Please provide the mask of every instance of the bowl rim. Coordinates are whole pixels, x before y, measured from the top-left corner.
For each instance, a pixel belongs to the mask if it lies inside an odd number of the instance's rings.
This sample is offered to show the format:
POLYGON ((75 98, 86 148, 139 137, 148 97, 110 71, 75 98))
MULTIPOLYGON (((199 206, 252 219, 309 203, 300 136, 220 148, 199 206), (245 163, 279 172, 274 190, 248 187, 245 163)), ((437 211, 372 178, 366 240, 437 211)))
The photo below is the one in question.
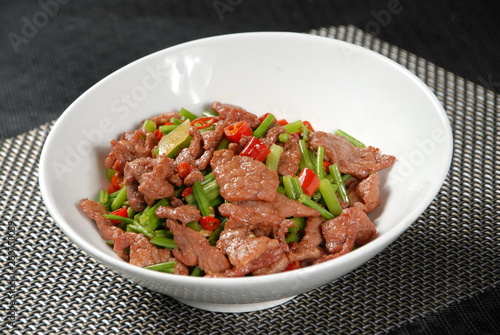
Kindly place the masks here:
POLYGON ((147 276, 148 278, 159 282, 166 281, 176 284, 189 285, 197 285, 201 283, 207 287, 215 287, 229 283, 239 285, 254 283, 264 284, 291 277, 303 277, 319 271, 346 265, 359 256, 365 255, 370 259, 379 253, 388 246, 410 227, 433 201, 446 180, 452 160, 453 148, 453 139, 451 127, 448 117, 441 103, 427 85, 409 70, 391 59, 367 48, 344 41, 332 38, 304 33, 277 31, 256 31, 218 35, 192 40, 162 49, 139 58, 109 74, 94 84, 69 105, 56 121, 47 137, 43 146, 39 162, 39 186, 44 203, 50 215, 59 227, 69 238, 89 255, 107 264, 111 264, 114 269, 124 269, 120 273, 126 272, 141 277, 147 276), (160 53, 174 53, 180 49, 187 48, 201 42, 208 42, 212 40, 229 40, 236 38, 289 38, 300 39, 352 48, 358 52, 366 54, 388 64, 406 76, 424 92, 437 111, 440 120, 444 126, 446 150, 446 156, 435 182, 429 188, 426 195, 406 216, 406 222, 395 226, 365 245, 337 258, 319 264, 290 271, 258 276, 250 276, 227 278, 211 278, 173 275, 141 268, 105 253, 83 239, 67 223, 57 209, 56 203, 52 197, 49 184, 48 153, 54 146, 56 131, 64 121, 65 117, 73 110, 74 106, 100 88, 102 84, 130 68, 160 53))

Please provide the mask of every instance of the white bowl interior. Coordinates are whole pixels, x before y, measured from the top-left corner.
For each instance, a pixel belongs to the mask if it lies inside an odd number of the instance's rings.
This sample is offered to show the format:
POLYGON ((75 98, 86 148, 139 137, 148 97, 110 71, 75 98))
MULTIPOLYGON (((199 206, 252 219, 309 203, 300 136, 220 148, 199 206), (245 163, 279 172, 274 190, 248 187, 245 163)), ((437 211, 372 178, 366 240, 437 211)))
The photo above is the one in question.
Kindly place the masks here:
MULTIPOLYGON (((40 185, 44 200, 51 215, 67 235, 88 253, 123 275, 151 288, 168 294, 189 304, 212 310, 225 310, 224 304, 246 304, 286 298, 307 291, 332 280, 360 265, 394 240, 423 212, 437 193, 447 174, 452 154, 452 136, 447 116, 437 99, 424 84, 408 71, 388 59, 363 48, 332 39, 293 33, 246 33, 209 38, 187 43, 158 52, 139 60, 108 76, 86 92, 67 109, 56 123, 45 144, 40 165, 40 185), (382 190, 383 206, 371 214, 379 232, 376 240, 336 260, 292 272, 267 276, 224 279, 190 278, 153 272, 132 266, 120 260, 102 240, 93 222, 86 218, 77 205, 82 198, 94 196, 100 187, 105 186, 103 161, 109 151, 109 141, 124 131, 134 129, 144 119, 172 109, 186 108, 198 114, 211 102, 216 100, 239 105, 256 114, 273 113, 279 118, 309 120, 317 130, 332 131, 341 128, 366 143, 381 148, 381 152, 397 156, 397 161, 393 167, 382 173, 382 190), (284 282, 295 283, 286 291, 278 287, 284 282), (262 292, 249 294, 248 289, 256 284, 262 292)), ((266 307, 244 305, 241 310, 266 307)))

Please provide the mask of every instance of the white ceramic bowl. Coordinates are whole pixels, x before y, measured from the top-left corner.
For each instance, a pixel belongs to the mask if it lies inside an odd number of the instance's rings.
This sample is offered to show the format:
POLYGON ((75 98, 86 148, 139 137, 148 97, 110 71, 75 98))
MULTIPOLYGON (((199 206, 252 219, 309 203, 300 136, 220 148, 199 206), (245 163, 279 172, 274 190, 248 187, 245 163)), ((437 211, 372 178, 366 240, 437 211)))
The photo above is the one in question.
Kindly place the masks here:
POLYGON ((58 119, 44 146, 40 163, 40 187, 47 209, 64 233, 86 252, 113 270, 139 284, 168 295, 188 305, 212 311, 240 312, 267 308, 282 303, 295 296, 328 283, 354 269, 373 257, 401 235, 428 206, 439 190, 448 172, 452 153, 452 135, 447 117, 438 100, 422 82, 407 70, 390 60, 366 49, 333 39, 295 33, 266 32, 228 35, 203 39, 168 48, 133 62, 102 80, 77 99, 58 119), (382 152, 397 156, 396 164, 382 173, 382 206, 370 215, 377 227, 380 236, 368 244, 334 260, 290 272, 254 277, 230 278, 204 278, 173 275, 143 269, 124 262, 102 240, 94 223, 81 212, 77 204, 83 198, 93 196, 100 187, 107 185, 103 175, 103 161, 110 149, 109 141, 125 131, 136 127, 142 119, 167 111, 184 107, 198 114, 211 102, 216 100, 241 106, 258 115, 270 112, 281 118, 309 120, 317 130, 332 131, 341 128, 368 144, 381 148, 382 152))

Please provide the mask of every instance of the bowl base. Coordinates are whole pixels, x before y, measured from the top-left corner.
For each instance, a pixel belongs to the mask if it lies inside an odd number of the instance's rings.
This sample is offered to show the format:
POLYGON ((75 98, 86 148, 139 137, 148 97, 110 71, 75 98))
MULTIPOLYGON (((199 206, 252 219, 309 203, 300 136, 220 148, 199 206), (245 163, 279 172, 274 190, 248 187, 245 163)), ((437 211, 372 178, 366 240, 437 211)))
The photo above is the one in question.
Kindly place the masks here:
POLYGON ((234 313, 239 313, 255 311, 271 308, 277 306, 286 302, 294 298, 295 296, 285 298, 276 300, 255 303, 241 304, 222 304, 206 303, 195 301, 180 299, 175 299, 178 301, 189 306, 213 312, 234 313))

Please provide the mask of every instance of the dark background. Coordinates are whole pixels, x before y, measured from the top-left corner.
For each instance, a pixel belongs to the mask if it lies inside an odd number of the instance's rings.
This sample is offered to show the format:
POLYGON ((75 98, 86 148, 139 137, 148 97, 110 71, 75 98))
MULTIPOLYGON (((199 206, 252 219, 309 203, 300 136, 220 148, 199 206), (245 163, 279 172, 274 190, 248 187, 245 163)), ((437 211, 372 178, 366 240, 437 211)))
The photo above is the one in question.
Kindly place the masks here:
MULTIPOLYGON (((500 93, 500 10, 499 1, 446 0, 442 1, 392 0, 337 0, 275 1, 253 0, 189 1, 88 1, 67 0, 10 1, 0 1, 0 114, 0 140, 14 136, 57 118, 72 101, 102 78, 132 61, 158 50, 183 42, 208 36, 247 31, 290 31, 303 32, 322 27, 345 25, 354 25, 388 42, 426 59, 445 69, 496 92, 500 93)), ((477 329, 492 329, 498 322, 500 297, 498 290, 483 293, 417 320, 395 332, 403 334, 461 334, 463 323, 475 323, 477 329)))

